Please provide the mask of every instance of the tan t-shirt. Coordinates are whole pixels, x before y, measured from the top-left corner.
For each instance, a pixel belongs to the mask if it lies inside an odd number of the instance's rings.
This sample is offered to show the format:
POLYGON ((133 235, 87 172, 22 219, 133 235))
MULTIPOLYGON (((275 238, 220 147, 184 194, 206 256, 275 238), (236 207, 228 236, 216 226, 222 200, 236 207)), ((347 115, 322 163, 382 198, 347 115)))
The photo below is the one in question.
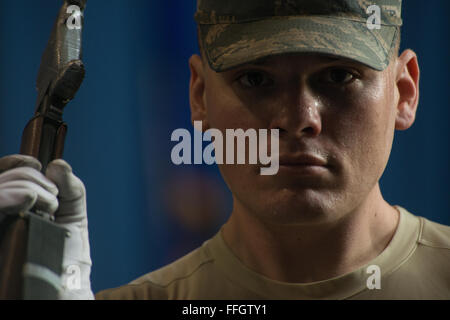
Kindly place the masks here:
POLYGON ((167 266, 143 276, 122 287, 101 291, 96 295, 96 299, 214 299, 218 300, 249 299, 425 299, 450 299, 450 227, 438 224, 421 217, 417 217, 398 206, 400 213, 399 224, 392 240, 382 253, 366 265, 350 273, 327 280, 311 283, 286 283, 272 280, 255 272, 244 265, 227 246, 220 232, 197 249, 167 266))

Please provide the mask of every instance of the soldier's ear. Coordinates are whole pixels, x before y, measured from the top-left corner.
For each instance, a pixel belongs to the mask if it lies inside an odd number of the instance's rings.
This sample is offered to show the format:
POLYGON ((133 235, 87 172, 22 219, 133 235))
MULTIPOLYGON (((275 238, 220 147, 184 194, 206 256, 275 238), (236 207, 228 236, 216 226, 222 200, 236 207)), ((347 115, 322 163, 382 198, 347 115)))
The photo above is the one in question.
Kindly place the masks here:
POLYGON ((396 84, 399 95, 399 98, 397 106, 397 113, 395 127, 398 130, 406 130, 414 123, 419 99, 419 85, 420 71, 417 56, 413 51, 408 49, 403 52, 397 59, 396 72, 396 84))
POLYGON ((195 121, 202 121, 204 130, 206 130, 210 127, 207 121, 206 96, 205 87, 205 78, 206 74, 205 65, 199 55, 193 55, 189 60, 189 65, 191 73, 189 91, 190 95, 190 99, 191 119, 193 125, 195 121))

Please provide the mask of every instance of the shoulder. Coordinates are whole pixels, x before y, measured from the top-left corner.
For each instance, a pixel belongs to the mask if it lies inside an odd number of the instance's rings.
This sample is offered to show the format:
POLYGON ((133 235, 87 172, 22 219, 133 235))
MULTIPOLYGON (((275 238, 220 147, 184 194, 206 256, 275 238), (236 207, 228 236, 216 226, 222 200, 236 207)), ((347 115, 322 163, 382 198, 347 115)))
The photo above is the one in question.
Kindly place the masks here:
POLYGON ((159 269, 146 274, 123 286, 116 288, 104 290, 96 294, 96 299, 108 299, 117 300, 136 299, 141 300, 154 299, 159 300, 179 298, 184 294, 182 287, 186 287, 186 283, 202 281, 201 280, 205 273, 210 273, 208 269, 212 269, 213 259, 209 254, 205 244, 177 260, 159 269))
POLYGON ((138 285, 150 282, 160 287, 166 287, 177 281, 179 281, 191 277, 202 269, 206 268, 213 263, 213 258, 209 255, 207 250, 204 245, 177 260, 157 270, 144 275, 131 282, 132 285, 138 285))
POLYGON ((435 292, 448 292, 443 296, 448 297, 450 281, 450 227, 436 222, 431 221, 424 217, 416 216, 419 225, 416 240, 416 246, 414 251, 406 261, 402 269, 409 279, 416 279, 413 281, 426 287, 432 284, 435 292), (443 288, 441 291, 437 288, 443 288))
POLYGON ((446 250, 450 250, 450 226, 443 225, 429 220, 423 217, 419 217, 421 224, 421 229, 418 241, 421 245, 433 248, 446 250))
POLYGON ((430 220, 420 215, 413 214, 404 208, 399 206, 395 206, 401 214, 401 227, 399 226, 401 230, 402 236, 407 236, 409 240, 414 242, 417 246, 435 249, 441 249, 445 251, 450 249, 450 226, 444 225, 430 220))
POLYGON ((450 227, 429 220, 423 217, 418 216, 417 219, 419 223, 418 233, 416 239, 416 246, 414 251, 397 272, 393 274, 392 280, 395 290, 404 290, 403 293, 406 297, 410 297, 424 299, 450 299, 450 227))

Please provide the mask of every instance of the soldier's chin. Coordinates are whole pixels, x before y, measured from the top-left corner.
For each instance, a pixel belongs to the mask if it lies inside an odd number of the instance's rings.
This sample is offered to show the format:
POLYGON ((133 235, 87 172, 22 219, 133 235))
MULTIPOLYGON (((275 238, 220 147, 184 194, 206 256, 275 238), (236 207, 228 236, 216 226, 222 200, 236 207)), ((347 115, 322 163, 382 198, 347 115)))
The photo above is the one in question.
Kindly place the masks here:
POLYGON ((296 195, 286 199, 286 196, 280 199, 272 198, 271 204, 267 203, 260 212, 261 212, 267 222, 278 225, 297 225, 310 226, 331 223, 338 220, 340 218, 336 209, 336 203, 329 197, 317 195, 296 195))

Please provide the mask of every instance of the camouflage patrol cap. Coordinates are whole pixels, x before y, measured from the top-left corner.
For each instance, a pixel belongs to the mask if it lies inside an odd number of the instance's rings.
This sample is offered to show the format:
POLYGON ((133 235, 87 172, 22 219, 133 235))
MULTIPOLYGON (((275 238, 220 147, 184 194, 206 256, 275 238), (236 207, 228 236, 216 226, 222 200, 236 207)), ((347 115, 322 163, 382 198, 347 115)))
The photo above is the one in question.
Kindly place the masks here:
POLYGON ((401 0, 198 0, 198 6, 195 18, 199 27, 199 35, 203 50, 212 69, 219 72, 272 55, 299 53, 319 53, 357 61, 377 70, 384 70, 389 64, 402 23, 401 14, 401 0), (368 21, 375 22, 373 14, 379 17, 379 28, 368 28, 368 21))

